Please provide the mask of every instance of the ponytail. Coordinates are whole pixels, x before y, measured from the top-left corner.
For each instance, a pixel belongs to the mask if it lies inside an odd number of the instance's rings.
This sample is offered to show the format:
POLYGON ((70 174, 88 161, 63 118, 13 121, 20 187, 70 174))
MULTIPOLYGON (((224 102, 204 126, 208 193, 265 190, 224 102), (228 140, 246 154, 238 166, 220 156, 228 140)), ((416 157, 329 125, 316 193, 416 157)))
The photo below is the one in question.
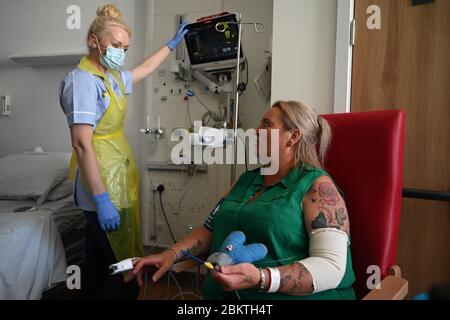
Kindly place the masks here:
POLYGON ((326 153, 328 149, 331 142, 332 132, 329 124, 323 117, 319 116, 318 115, 318 120, 317 120, 319 128, 317 134, 317 140, 319 144, 319 158, 322 165, 324 164, 326 153))

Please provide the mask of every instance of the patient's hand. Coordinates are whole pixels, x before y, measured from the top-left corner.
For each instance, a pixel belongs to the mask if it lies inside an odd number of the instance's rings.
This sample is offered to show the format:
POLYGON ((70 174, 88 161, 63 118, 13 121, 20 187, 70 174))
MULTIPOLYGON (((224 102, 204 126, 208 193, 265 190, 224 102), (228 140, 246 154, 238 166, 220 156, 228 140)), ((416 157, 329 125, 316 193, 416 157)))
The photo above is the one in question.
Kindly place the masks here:
POLYGON ((134 268, 126 278, 124 282, 128 282, 136 277, 138 283, 141 287, 143 283, 142 277, 147 271, 149 267, 154 267, 158 270, 153 274, 152 279, 153 282, 157 282, 171 267, 175 261, 176 257, 174 253, 168 250, 159 254, 153 255, 148 256, 144 258, 136 260, 134 263, 134 268))
POLYGON ((211 277, 226 291, 240 290, 245 289, 254 288, 259 285, 260 279, 260 274, 259 269, 252 264, 248 263, 242 263, 242 264, 223 266, 218 266, 218 271, 211 271, 211 277))

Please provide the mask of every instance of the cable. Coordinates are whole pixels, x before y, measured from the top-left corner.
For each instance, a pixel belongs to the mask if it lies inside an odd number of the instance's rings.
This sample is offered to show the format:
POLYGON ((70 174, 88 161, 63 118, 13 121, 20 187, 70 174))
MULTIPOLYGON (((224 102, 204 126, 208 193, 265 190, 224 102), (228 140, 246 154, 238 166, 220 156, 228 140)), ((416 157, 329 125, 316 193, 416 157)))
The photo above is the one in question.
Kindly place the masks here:
POLYGON ((195 96, 195 97, 198 101, 207 111, 212 112, 200 99, 196 93, 195 96))
POLYGON ((144 275, 144 279, 145 283, 144 288, 144 300, 146 300, 147 296, 147 280, 148 282, 147 276, 147 272, 145 272, 144 275))
POLYGON ((169 272, 167 285, 166 296, 166 300, 169 300, 169 296, 170 284, 170 279, 171 279, 170 275, 172 271, 172 268, 170 268, 169 272))
POLYGON ((248 87, 249 77, 249 65, 247 57, 245 61, 246 67, 246 80, 245 84, 246 88, 248 87))
POLYGON ((186 186, 182 196, 178 204, 178 209, 182 208, 181 207, 181 205, 186 195, 189 188, 192 184, 196 177, 197 171, 198 166, 196 165, 195 164, 195 169, 194 174, 189 184, 187 185, 186 186))
POLYGON ((192 126, 193 128, 193 124, 191 116, 190 105, 190 100, 191 99, 187 98, 187 113, 191 128, 192 126))
POLYGON ((154 213, 153 218, 154 234, 156 239, 158 238, 158 234, 156 226, 157 222, 156 204, 156 192, 157 191, 153 190, 153 209, 154 213))
POLYGON ((199 299, 199 300, 203 300, 201 299, 203 298, 194 292, 185 291, 187 292, 182 292, 178 294, 173 297, 172 296, 172 300, 176 300, 176 298, 180 297, 178 296, 183 296, 183 301, 184 299, 184 295, 191 295, 199 299))
POLYGON ((199 278, 200 265, 198 265, 197 270, 196 276, 194 278, 191 282, 191 286, 190 287, 193 292, 198 292, 198 288, 199 278), (195 285, 196 286, 194 289, 194 282, 196 282, 195 285))
POLYGON ((249 77, 249 65, 247 57, 245 60, 246 77, 246 81, 239 84, 238 90, 240 91, 239 97, 240 96, 246 91, 248 87, 249 77), (242 84, 242 88, 241 86, 242 84))
POLYGON ((245 139, 241 136, 238 135, 238 136, 244 144, 245 160, 245 165, 247 173, 249 171, 248 166, 248 159, 247 150, 246 143, 245 139))
POLYGON ((191 79, 189 80, 184 79, 178 74, 180 73, 176 73, 176 78, 181 81, 188 83, 195 81, 196 80, 191 74, 191 79))
POLYGON ((154 245, 149 250, 149 254, 153 252, 157 247, 158 249, 158 246, 162 238, 162 236, 160 236, 156 241, 154 245))
POLYGON ((158 188, 159 195, 161 207, 163 214, 164 217, 170 233, 174 243, 176 243, 176 241, 170 225, 164 209, 164 206, 162 200, 162 193, 164 190, 164 186, 160 185, 158 188))
MULTIPOLYGON (((178 295, 182 293, 183 292, 179 283, 176 279, 172 272, 170 272, 169 276, 172 277, 172 278, 174 281, 179 291, 179 294, 178 295)), ((184 297, 184 295, 182 295, 182 299, 185 300, 184 297)))
MULTIPOLYGON (((191 119, 190 103, 190 99, 188 95, 186 93, 187 110, 187 116, 190 123, 190 127, 192 128, 193 126, 192 117, 191 119)), ((188 93, 190 90, 191 85, 191 81, 188 81, 186 87, 188 93)))

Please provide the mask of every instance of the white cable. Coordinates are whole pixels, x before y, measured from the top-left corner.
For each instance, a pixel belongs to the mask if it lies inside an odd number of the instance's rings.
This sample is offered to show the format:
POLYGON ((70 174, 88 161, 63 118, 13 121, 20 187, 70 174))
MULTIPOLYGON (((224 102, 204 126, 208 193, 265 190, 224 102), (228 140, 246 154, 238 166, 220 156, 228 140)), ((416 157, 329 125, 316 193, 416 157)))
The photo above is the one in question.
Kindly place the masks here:
MULTIPOLYGON (((178 289, 180 295, 181 292, 182 294, 182 290, 181 287, 179 283, 175 277, 172 272, 170 274, 176 285, 178 289)), ((183 295, 183 300, 185 300, 184 297, 183 295)))
POLYGON ((182 292, 178 294, 173 297, 172 296, 172 300, 176 300, 179 296, 183 296, 183 300, 184 300, 184 296, 186 295, 190 295, 195 297, 199 299, 200 300, 203 298, 197 294, 193 292, 185 291, 187 292, 182 292))

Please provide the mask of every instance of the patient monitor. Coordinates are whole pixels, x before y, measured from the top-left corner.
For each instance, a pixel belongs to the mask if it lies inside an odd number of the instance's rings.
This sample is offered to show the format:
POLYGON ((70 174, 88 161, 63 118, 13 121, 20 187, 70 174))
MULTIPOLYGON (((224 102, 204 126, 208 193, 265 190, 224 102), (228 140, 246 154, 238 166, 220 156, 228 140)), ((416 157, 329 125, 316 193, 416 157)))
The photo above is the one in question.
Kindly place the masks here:
MULTIPOLYGON (((219 70, 235 69, 237 64, 238 44, 238 28, 236 15, 226 13, 221 15, 211 16, 203 18, 198 21, 187 26, 188 31, 185 36, 185 40, 191 69, 195 69, 209 72, 219 70), (218 23, 222 23, 221 33, 216 27, 218 23)), ((241 62, 245 58, 241 49, 241 62)))

